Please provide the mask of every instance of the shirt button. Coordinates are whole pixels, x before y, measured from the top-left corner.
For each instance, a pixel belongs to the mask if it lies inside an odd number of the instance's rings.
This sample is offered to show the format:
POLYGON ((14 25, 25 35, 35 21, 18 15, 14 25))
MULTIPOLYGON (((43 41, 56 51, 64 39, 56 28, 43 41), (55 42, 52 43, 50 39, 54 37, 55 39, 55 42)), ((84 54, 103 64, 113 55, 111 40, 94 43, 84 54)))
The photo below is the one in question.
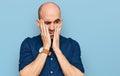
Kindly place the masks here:
POLYGON ((53 74, 53 71, 50 71, 51 74, 53 74))
POLYGON ((53 59, 54 58, 50 58, 51 62, 53 59))

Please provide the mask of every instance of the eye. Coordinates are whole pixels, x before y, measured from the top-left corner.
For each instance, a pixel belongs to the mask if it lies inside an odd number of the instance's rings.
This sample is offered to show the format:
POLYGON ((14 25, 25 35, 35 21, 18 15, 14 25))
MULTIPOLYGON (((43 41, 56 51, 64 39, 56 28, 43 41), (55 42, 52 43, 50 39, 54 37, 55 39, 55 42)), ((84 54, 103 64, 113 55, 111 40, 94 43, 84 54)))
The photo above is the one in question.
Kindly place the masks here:
POLYGON ((46 25, 50 25, 52 23, 50 21, 46 21, 44 22, 46 25))
POLYGON ((58 24, 62 21, 59 19, 57 19, 57 21, 56 19, 54 23, 58 24))

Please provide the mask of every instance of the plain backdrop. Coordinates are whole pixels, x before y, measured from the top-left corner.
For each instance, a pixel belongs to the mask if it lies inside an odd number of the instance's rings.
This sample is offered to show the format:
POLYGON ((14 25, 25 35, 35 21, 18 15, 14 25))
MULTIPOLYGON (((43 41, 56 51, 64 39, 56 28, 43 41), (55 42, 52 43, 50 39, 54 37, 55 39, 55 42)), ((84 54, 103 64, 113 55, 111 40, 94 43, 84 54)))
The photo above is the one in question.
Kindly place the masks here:
MULTIPOLYGON (((79 43, 81 47, 81 51, 82 59, 85 70, 85 76, 120 76, 120 0, 51 0, 52 1, 56 3, 60 6, 62 12, 63 26, 61 34, 64 36, 73 38, 74 39, 79 42, 79 43)), ((35 36, 39 34, 39 30, 35 23, 38 16, 37 15, 37 11, 39 6, 43 3, 50 0, 0 0, 0 76, 19 76, 19 74, 18 70, 20 46, 23 40, 27 37, 31 37, 35 36)))

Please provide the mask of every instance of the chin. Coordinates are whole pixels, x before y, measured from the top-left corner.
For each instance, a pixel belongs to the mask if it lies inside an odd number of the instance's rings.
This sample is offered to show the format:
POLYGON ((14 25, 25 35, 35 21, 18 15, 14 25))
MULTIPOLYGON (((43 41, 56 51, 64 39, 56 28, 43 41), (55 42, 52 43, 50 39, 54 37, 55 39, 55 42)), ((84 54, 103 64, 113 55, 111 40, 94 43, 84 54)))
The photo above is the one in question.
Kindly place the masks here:
POLYGON ((53 39, 53 37, 50 38, 53 39))
POLYGON ((50 36, 51 39, 55 38, 53 37, 55 36, 50 36))

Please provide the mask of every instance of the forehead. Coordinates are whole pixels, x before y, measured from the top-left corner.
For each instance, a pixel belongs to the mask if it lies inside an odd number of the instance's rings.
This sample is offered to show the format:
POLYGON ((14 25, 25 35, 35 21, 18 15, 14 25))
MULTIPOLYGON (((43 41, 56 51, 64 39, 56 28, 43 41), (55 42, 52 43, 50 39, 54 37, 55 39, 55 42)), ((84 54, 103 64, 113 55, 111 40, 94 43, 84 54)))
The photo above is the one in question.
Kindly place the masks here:
POLYGON ((42 7, 40 14, 41 18, 47 20, 45 19, 49 20, 52 20, 60 18, 60 10, 56 5, 52 4, 48 4, 43 6, 42 7))
POLYGON ((45 14, 45 12, 42 16, 43 21, 44 20, 53 21, 60 18, 60 15, 58 14, 45 14))

